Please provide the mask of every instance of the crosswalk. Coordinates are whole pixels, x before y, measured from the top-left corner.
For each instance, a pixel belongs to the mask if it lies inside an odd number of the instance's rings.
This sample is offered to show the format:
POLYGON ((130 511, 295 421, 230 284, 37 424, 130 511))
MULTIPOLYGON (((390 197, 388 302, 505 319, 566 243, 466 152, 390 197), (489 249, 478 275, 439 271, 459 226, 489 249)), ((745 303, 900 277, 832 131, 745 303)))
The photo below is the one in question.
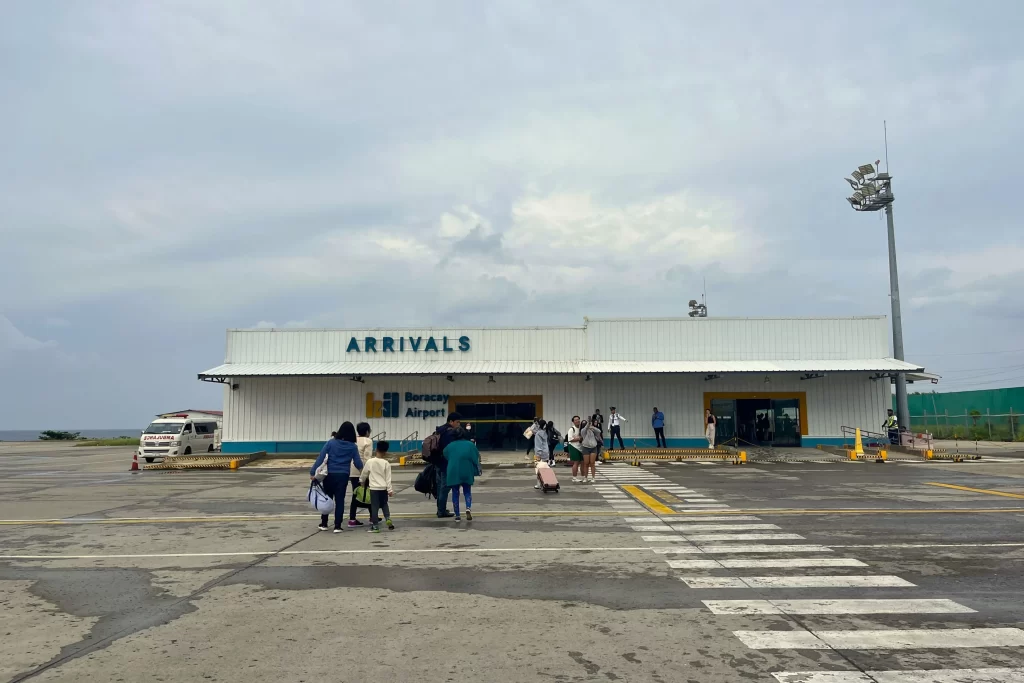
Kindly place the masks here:
MULTIPOLYGON (((863 651, 946 650, 966 648, 1024 648, 1024 630, 1010 627, 930 628, 864 628, 864 618, 899 615, 901 623, 942 614, 945 620, 976 613, 975 609, 947 598, 888 591, 920 591, 914 583, 896 575, 871 572, 868 564, 854 557, 839 557, 835 548, 807 541, 804 537, 752 515, 704 515, 686 517, 668 513, 728 511, 729 506, 644 468, 618 465, 600 468, 598 488, 610 503, 646 513, 623 519, 672 570, 681 570, 680 583, 690 589, 710 592, 703 604, 712 615, 746 616, 775 615, 793 618, 790 630, 734 630, 732 635, 750 650, 826 650, 863 651), (771 599, 781 589, 831 590, 851 588, 882 589, 894 597, 851 598, 826 595, 813 599, 771 599), (623 492, 628 486, 638 486, 664 500, 671 498, 682 502, 665 504, 657 514, 623 492), (834 618, 855 617, 859 620, 846 629, 817 630, 798 619, 804 615, 825 615, 833 619, 829 627, 843 625, 834 618), (718 590, 755 589, 758 599, 720 599, 713 597, 718 590)), ((771 673, 779 683, 1024 683, 1024 667, 1001 668, 855 671, 784 671, 771 673)))

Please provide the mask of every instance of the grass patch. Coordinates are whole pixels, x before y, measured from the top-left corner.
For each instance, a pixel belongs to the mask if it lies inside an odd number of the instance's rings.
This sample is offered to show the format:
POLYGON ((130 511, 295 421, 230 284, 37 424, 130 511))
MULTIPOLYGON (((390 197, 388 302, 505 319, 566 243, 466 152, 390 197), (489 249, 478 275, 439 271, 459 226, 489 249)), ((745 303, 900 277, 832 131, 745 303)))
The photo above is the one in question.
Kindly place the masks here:
POLYGON ((81 440, 74 443, 75 447, 114 446, 138 446, 140 442, 139 437, 130 437, 125 436, 109 439, 101 439, 81 440))

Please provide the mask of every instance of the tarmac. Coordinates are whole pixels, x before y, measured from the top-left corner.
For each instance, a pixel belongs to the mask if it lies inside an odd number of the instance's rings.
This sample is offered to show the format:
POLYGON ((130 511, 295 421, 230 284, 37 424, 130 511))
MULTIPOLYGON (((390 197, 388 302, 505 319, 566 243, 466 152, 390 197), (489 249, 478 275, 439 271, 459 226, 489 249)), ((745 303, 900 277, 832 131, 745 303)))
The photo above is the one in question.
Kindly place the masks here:
POLYGON ((536 492, 529 469, 497 466, 485 470, 473 490, 473 522, 436 518, 434 503, 411 489, 417 468, 395 468, 394 531, 370 536, 363 527, 337 534, 320 531, 305 499, 309 478, 299 470, 256 469, 128 472, 131 449, 2 444, 0 453, 0 681, 319 681, 323 680, 546 681, 884 683, 1009 683, 1024 681, 1024 576, 1024 460, 1009 452, 966 463, 803 461, 732 465, 720 462, 600 465, 597 484, 572 484, 568 469, 558 468, 561 493, 536 492))

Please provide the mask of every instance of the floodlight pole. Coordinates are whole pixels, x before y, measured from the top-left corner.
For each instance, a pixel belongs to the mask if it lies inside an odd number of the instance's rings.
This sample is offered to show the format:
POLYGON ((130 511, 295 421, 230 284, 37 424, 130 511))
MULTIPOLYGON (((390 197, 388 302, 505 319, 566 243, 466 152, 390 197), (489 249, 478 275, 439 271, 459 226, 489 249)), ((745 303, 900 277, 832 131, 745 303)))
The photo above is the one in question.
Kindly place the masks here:
MULTIPOLYGON (((897 263, 892 200, 885 205, 885 211, 887 223, 890 282, 890 291, 892 320, 893 348, 895 359, 904 361, 904 350, 897 263)), ((899 427, 909 430, 910 424, 906 377, 904 371, 896 374, 896 409, 899 427)))

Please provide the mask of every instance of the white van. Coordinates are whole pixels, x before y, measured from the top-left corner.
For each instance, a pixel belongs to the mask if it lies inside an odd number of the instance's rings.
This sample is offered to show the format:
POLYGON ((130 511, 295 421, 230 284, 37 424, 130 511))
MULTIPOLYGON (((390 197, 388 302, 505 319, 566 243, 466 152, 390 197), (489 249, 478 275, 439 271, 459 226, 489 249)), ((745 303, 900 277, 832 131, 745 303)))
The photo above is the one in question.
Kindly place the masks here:
POLYGON ((215 420, 194 419, 183 416, 155 419, 142 433, 140 441, 140 454, 150 464, 157 458, 192 454, 215 451, 220 440, 218 426, 215 420))

